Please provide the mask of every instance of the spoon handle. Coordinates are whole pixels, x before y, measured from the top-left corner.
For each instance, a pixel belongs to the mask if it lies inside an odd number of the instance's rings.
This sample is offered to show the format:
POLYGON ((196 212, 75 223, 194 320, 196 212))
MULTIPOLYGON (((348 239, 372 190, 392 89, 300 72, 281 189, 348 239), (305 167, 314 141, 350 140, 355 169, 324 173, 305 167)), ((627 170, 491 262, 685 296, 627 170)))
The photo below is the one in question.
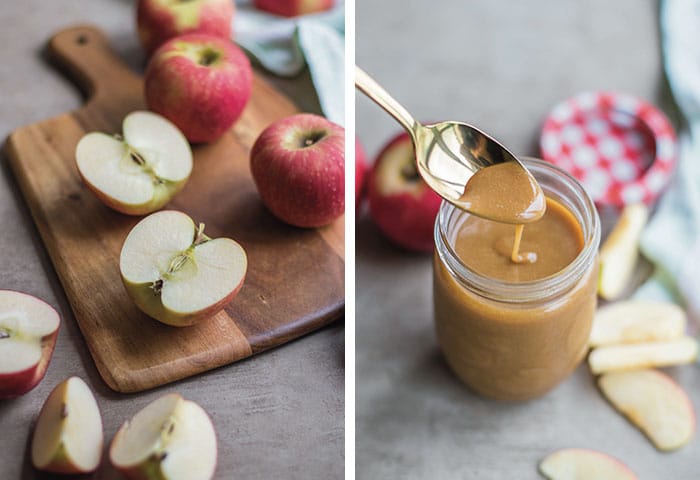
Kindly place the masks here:
POLYGON ((355 84, 358 89, 396 119, 408 132, 415 141, 416 135, 416 130, 421 126, 403 106, 399 103, 382 87, 373 79, 359 67, 355 65, 355 84))

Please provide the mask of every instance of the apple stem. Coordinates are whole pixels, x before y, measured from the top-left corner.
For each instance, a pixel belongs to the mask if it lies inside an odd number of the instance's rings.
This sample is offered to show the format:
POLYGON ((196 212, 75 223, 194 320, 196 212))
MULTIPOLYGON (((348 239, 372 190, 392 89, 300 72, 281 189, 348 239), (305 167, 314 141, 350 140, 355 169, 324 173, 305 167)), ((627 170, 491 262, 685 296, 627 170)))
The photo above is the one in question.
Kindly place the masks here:
POLYGON ((193 243, 193 246, 197 246, 201 244, 205 243, 211 240, 211 238, 204 234, 205 223, 200 223, 197 230, 193 243))

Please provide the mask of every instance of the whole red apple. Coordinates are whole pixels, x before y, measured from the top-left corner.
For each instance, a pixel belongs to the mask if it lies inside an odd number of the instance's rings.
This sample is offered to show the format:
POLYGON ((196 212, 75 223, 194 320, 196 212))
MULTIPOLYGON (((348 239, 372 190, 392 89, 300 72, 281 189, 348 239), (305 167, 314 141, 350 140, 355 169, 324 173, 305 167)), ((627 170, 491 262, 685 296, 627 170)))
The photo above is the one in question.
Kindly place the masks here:
POLYGON ((254 0, 255 7, 273 14, 282 16, 291 17, 323 11, 333 8, 334 0, 254 0))
POLYGON ((252 81, 252 72, 249 60, 241 50, 229 40, 202 34, 187 34, 168 41, 155 52, 148 65, 145 76, 145 96, 148 107, 153 111, 166 117, 178 127, 190 142, 198 143, 214 141, 227 131, 240 116, 251 95, 252 81))
POLYGON ((391 240, 398 245, 409 250, 425 252, 432 251, 434 243, 433 234, 434 223, 442 200, 423 180, 417 172, 413 145, 409 136, 404 133, 394 138, 386 145, 378 156, 369 177, 368 187, 369 209, 371 216, 381 231, 391 240))
POLYGON ((326 225, 344 213, 344 164, 344 128, 320 116, 311 114, 297 114, 274 123, 265 129, 257 139, 251 151, 251 171, 262 201, 275 216, 286 223, 300 227, 317 227, 326 225))
POLYGON ((143 47, 148 55, 161 45, 171 38, 188 33, 199 33, 208 34, 224 38, 231 38, 232 22, 235 11, 235 5, 233 0, 139 0, 137 8, 137 25, 139 38, 143 47))
POLYGON ((356 210, 358 210, 362 202, 366 189, 365 190, 366 185, 367 175, 369 171, 369 167, 367 163, 365 151, 357 138, 356 137, 355 144, 355 196, 356 210))

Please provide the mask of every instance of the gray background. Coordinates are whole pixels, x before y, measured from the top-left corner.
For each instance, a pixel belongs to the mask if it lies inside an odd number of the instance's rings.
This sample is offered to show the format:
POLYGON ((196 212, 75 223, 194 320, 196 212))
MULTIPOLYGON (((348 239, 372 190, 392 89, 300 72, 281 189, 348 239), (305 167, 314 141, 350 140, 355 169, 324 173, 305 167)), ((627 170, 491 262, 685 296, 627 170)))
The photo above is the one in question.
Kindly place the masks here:
MULTIPOLYGON (((521 404, 501 403, 477 397, 452 376, 439 354, 432 326, 431 264, 429 256, 405 253, 385 241, 365 214, 357 222, 356 311, 356 472, 361 479, 507 479, 537 479, 537 462, 551 451, 566 447, 597 448, 622 460, 643 479, 698 479, 700 448, 697 439, 678 452, 658 453, 645 437, 603 401, 585 365, 545 397, 521 404)), ((356 0, 356 60, 420 120, 456 119, 475 124, 501 140, 517 154, 538 154, 537 141, 542 119, 556 103, 580 91, 600 89, 623 91, 666 106, 666 94, 661 65, 656 2, 633 0, 616 1, 534 0, 519 2, 499 0, 356 0)), ((387 115, 358 92, 356 116, 357 134, 373 159, 382 144, 401 128, 387 115)), ((694 366, 667 370, 687 389, 696 406, 700 406, 700 380, 694 366)))
MULTIPOLYGON (((141 394, 125 395, 110 391, 98 375, 55 273, 5 159, 0 160, 0 288, 20 290, 38 296, 57 308, 63 320, 54 356, 44 380, 36 389, 16 400, 0 400, 0 480, 45 478, 32 469, 27 455, 31 429, 42 403, 56 384, 71 375, 83 377, 95 392, 104 420, 106 448, 120 424, 152 400, 168 392, 178 392, 203 406, 213 417, 219 440, 219 462, 216 479, 342 478, 344 470, 344 329, 340 322, 285 346, 242 362, 141 394)), ((0 16, 0 140, 14 129, 76 108, 83 102, 79 92, 41 58, 40 52, 50 35, 57 30, 80 23, 93 23, 105 30, 118 52, 126 58, 135 70, 143 69, 143 57, 136 39, 133 2, 122 0, 24 0, 2 2, 0 16)), ((309 88, 308 77, 277 83, 305 110, 318 110, 317 100, 309 88)), ((91 478, 120 478, 104 461, 101 470, 91 478)))

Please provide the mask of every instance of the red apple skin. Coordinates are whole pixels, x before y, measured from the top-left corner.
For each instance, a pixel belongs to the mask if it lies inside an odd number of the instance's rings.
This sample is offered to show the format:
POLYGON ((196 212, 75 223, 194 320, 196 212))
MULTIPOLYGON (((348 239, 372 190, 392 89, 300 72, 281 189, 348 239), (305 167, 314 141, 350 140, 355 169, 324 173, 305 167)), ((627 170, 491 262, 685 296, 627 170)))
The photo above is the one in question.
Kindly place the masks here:
POLYGON ((366 183, 369 170, 365 151, 357 138, 356 137, 355 144, 355 197, 356 211, 358 211, 362 203, 366 190, 366 183))
POLYGON ((434 245, 434 224, 442 199, 418 176, 408 179, 402 177, 401 167, 415 165, 415 155, 409 135, 404 133, 395 137, 385 146, 376 159, 368 181, 368 194, 370 215, 382 233, 394 243, 408 250, 420 252, 432 252, 434 245), (391 153, 400 148, 405 151, 401 164, 387 170, 384 164, 391 153), (400 178, 401 188, 397 190, 387 191, 387 174, 395 178, 400 178))
POLYGON ((187 25, 178 25, 178 10, 162 0, 139 0, 137 8, 137 26, 139 39, 144 49, 149 56, 161 45, 171 38, 190 33, 201 33, 230 39, 232 35, 232 23, 235 12, 235 3, 231 0, 190 0, 189 4, 194 4, 196 18, 188 20, 187 25))
POLYGON ((292 17, 306 14, 315 13, 328 10, 334 6, 335 0, 254 0, 255 7, 273 14, 288 17, 292 17))
POLYGON ((241 50, 229 40, 202 34, 187 34, 168 41, 155 52, 148 65, 145 75, 145 98, 149 109, 166 117, 176 125, 190 142, 197 143, 213 142, 226 132, 241 115, 251 95, 253 75, 249 60, 241 50), (219 57, 208 65, 202 65, 209 51, 219 57))
POLYGON ((60 316, 56 314, 59 319, 59 323, 57 329, 53 333, 42 338, 41 345, 42 351, 40 361, 34 366, 19 372, 0 374, 0 399, 8 399, 20 396, 30 391, 36 387, 44 377, 53 354, 60 326, 60 316))
POLYGON ((257 139, 251 151, 251 171, 263 203, 279 219, 294 226, 306 228, 319 227, 328 224, 343 214, 345 206, 344 157, 344 128, 320 116, 311 114, 298 114, 278 121, 266 128, 257 139), (303 145, 305 139, 314 139, 310 146, 303 145))

